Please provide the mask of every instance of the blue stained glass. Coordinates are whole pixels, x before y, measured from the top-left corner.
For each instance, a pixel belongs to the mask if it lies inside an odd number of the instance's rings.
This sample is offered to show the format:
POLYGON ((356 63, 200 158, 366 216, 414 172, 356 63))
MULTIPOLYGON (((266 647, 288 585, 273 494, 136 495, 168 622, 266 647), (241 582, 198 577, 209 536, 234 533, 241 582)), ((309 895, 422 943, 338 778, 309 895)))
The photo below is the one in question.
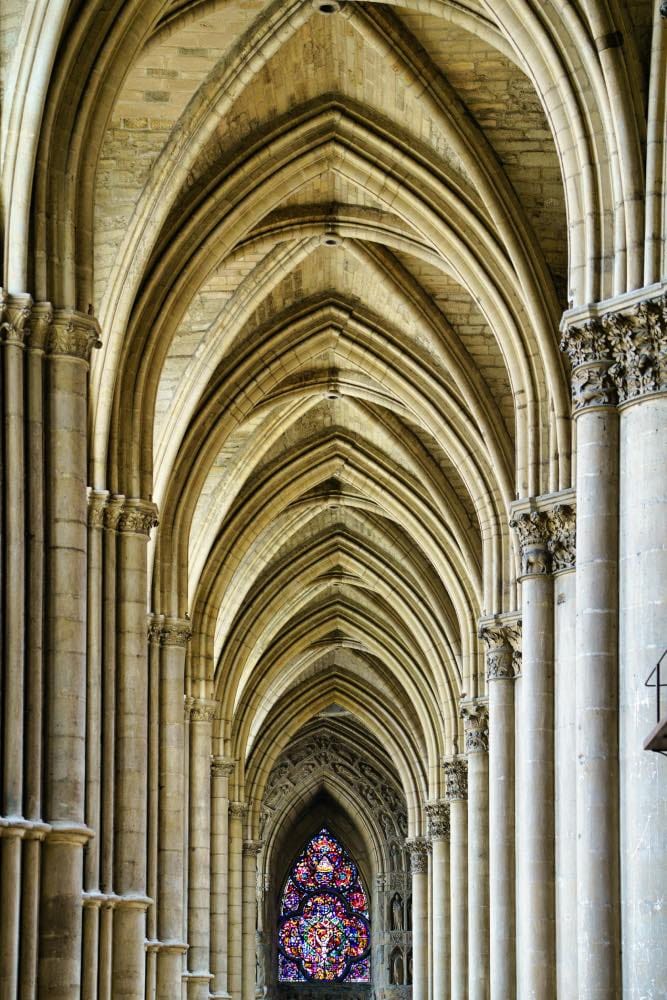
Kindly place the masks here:
POLYGON ((343 847, 324 827, 308 844, 294 864, 282 894, 278 935, 279 965, 279 982, 316 981, 345 982, 370 982, 370 928, 367 899, 356 867, 343 847))

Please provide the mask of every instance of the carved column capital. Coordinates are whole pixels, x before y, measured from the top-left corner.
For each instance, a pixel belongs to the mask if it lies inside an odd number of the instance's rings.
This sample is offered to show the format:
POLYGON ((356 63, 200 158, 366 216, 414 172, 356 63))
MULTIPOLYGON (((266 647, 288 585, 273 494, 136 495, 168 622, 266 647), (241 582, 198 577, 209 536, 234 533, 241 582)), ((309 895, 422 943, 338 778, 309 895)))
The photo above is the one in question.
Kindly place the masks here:
POLYGON ((405 844, 410 856, 411 868, 413 874, 422 874, 427 872, 428 868, 428 841, 423 836, 406 839, 405 844))
POLYGON ((104 526, 104 514, 109 498, 108 491, 96 491, 89 488, 88 495, 88 523, 89 527, 102 529, 104 526))
POLYGON ((443 759, 443 765, 445 773, 446 787, 446 797, 448 801, 456 800, 467 799, 467 761, 464 755, 443 759))
POLYGON ((231 801, 229 804, 229 814, 232 819, 239 819, 243 820, 246 816, 248 811, 248 804, 240 801, 231 801))
POLYGON ((175 646, 186 647, 192 636, 192 631, 190 619, 188 618, 181 619, 177 618, 165 618, 162 624, 160 638, 162 646, 175 646))
POLYGON ((147 630, 148 640, 150 644, 157 645, 160 643, 162 631, 163 617, 162 615, 149 615, 147 619, 147 630))
POLYGON ((623 403, 654 393, 667 391, 667 285, 661 283, 565 314, 561 326, 563 333, 560 347, 568 356, 572 364, 573 397, 576 412, 591 406, 623 403))
POLYGON ((53 321, 54 315, 54 311, 50 302, 37 302, 32 307, 30 322, 30 334, 27 346, 31 351, 44 353, 46 349, 48 338, 53 321))
POLYGON ((429 821, 429 834, 432 841, 441 840, 448 840, 450 833, 450 808, 448 800, 438 800, 427 803, 425 808, 429 821))
POLYGON ((125 497, 121 495, 111 495, 108 500, 104 510, 104 526, 107 531, 117 531, 119 522, 125 502, 125 497))
POLYGON ((191 698, 189 708, 190 721, 194 723, 203 722, 209 723, 214 721, 218 705, 216 701, 207 699, 195 698, 191 698))
POLYGON ((518 501, 512 505, 513 514, 509 523, 517 532, 521 553, 523 575, 539 575, 574 568, 576 561, 576 508, 572 491, 563 491, 557 494, 550 494, 524 501, 518 501))
POLYGON ((47 352, 53 356, 68 357, 89 364, 91 355, 93 349, 101 347, 99 322, 93 317, 71 309, 59 309, 54 311, 53 318, 47 339, 46 346, 47 352))
POLYGON ((563 503, 555 505, 549 519, 549 534, 548 545, 552 560, 553 572, 574 568, 576 563, 576 511, 572 505, 563 503))
POLYGON ((510 527, 517 531, 521 554, 523 575, 543 575, 549 573, 551 569, 551 558, 548 547, 549 530, 548 525, 548 517, 545 512, 534 510, 518 514, 510 520, 510 527))
POLYGON ((30 331, 30 323, 32 307, 32 299, 30 295, 10 295, 0 288, 0 341, 23 349, 25 340, 30 331))
POLYGON ((232 774, 237 762, 234 758, 218 755, 211 755, 211 772, 213 777, 223 777, 228 778, 232 774))
POLYGON ((520 673, 521 661, 521 642, 522 624, 521 619, 517 615, 505 617, 498 616, 492 619, 481 620, 479 627, 479 637, 483 640, 486 651, 486 664, 487 680, 513 679, 520 673))
POLYGON ((481 752, 488 752, 488 736, 489 732, 488 705, 486 699, 478 699, 462 702, 459 709, 461 717, 464 721, 466 753, 481 752))
POLYGON ((150 536, 151 529, 158 525, 157 508, 153 502, 135 498, 131 498, 124 501, 117 523, 117 530, 122 533, 131 533, 150 536))
POLYGON ((264 845, 264 842, 260 840, 245 840, 242 845, 242 853, 244 857, 256 857, 261 851, 264 845))

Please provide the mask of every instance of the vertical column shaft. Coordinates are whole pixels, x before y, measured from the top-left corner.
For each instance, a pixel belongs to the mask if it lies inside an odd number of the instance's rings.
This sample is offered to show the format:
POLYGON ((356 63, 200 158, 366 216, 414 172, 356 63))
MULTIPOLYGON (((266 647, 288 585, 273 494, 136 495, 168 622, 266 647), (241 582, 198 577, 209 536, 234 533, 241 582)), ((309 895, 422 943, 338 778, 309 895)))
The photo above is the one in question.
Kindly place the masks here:
POLYGON ((168 1000, 180 993, 183 970, 183 955, 185 951, 183 889, 185 861, 184 828, 185 793, 184 770, 185 747, 184 700, 186 651, 191 632, 189 620, 169 619, 155 626, 160 635, 160 728, 159 765, 158 897, 157 930, 160 946, 157 956, 157 1000, 168 1000))
POLYGON ((428 846, 425 838, 417 837, 405 841, 410 853, 412 877, 412 936, 413 970, 412 993, 413 1000, 428 1000, 428 846))
POLYGON ((197 978, 189 977, 188 996, 190 1000, 208 997, 210 950, 210 843, 211 787, 210 764, 212 740, 212 723, 215 715, 216 703, 194 698, 190 711, 190 796, 188 910, 188 968, 197 978))
POLYGON ((242 932, 243 965, 242 980, 242 1000, 255 1000, 256 972, 256 938, 257 916, 257 856, 263 846, 261 841, 244 841, 243 846, 243 899, 242 932))
POLYGON ((242 858, 243 824, 248 808, 243 802, 232 801, 229 808, 229 864, 228 929, 229 933, 228 956, 228 990, 233 1000, 240 1000, 242 984, 242 858))
POLYGON ((212 800, 211 873, 211 971, 214 977, 211 992, 213 996, 225 998, 228 994, 228 886, 229 864, 229 805, 228 788, 229 778, 236 764, 232 759, 217 755, 213 757, 211 763, 212 800))
POLYGON ((556 846, 556 904, 557 996, 578 996, 577 955, 577 782, 576 727, 576 576, 573 567, 556 575, 555 672, 556 788, 555 842, 556 846))
POLYGON ((469 997, 473 1000, 487 1000, 489 989, 489 781, 488 744, 488 711, 486 702, 480 699, 463 703, 460 709, 465 722, 465 739, 468 767, 468 969, 469 997))
MULTIPOLYGON (((667 894, 667 760, 657 752, 641 749, 657 723, 656 688, 643 686, 667 646, 667 605, 664 582, 667 577, 667 464, 663 453, 667 434, 667 397, 647 395, 621 410, 620 575, 620 665, 621 821, 623 972, 622 996, 628 1000, 661 995, 667 982, 667 909, 664 904, 667 894)), ((667 688, 661 691, 661 719, 667 717, 667 688)), ((667 682, 667 657, 662 662, 661 683, 667 682)), ((663 352, 666 333, 663 325, 663 352)))
POLYGON ((91 833, 85 825, 86 644, 87 507, 86 482, 87 373, 91 347, 99 341, 96 322, 71 311, 56 311, 48 337, 47 385, 47 560, 49 580, 47 610, 45 764, 45 817, 51 825, 43 850, 41 894, 39 1000, 54 996, 61 1000, 79 1000, 81 983, 83 848, 91 833))
POLYGON ((450 993, 450 862, 449 838, 450 834, 449 805, 446 801, 437 801, 428 804, 426 808, 429 819, 429 830, 432 846, 432 941, 431 945, 432 991, 433 1000, 448 1000, 450 993))
POLYGON ((468 965, 467 961, 468 945, 467 933, 468 929, 468 883, 467 778, 467 763, 465 757, 454 757, 444 761, 446 781, 446 797, 450 804, 450 878, 451 900, 450 909, 451 931, 451 1000, 467 1000, 468 965))
POLYGON ((151 528, 157 523, 154 505, 138 499, 125 500, 118 524, 118 597, 117 684, 115 802, 115 888, 119 896, 114 918, 113 971, 113 999, 142 997, 145 990, 145 950, 147 895, 147 793, 148 727, 147 560, 147 543, 151 528))
POLYGON ((480 633, 486 644, 486 662, 489 704, 489 882, 490 938, 489 980, 491 1000, 514 1000, 516 995, 515 922, 515 742, 514 679, 520 654, 516 648, 520 642, 520 622, 515 621, 506 623, 499 618, 482 624, 480 633))
POLYGON ((547 544, 549 525, 547 513, 535 512, 522 514, 510 523, 518 530, 522 551, 522 613, 523 629, 522 648, 521 709, 517 717, 517 904, 518 926, 517 957, 517 992, 520 1000, 551 1000, 555 995, 555 880, 554 839, 554 771, 553 580, 550 574, 551 558, 547 544))
POLYGON ((618 995, 620 988, 620 960, 618 798, 618 674, 617 670, 618 558, 618 416, 616 410, 607 406, 577 413, 577 505, 578 515, 576 652, 577 800, 577 855, 579 996, 584 1000, 605 1000, 618 995))

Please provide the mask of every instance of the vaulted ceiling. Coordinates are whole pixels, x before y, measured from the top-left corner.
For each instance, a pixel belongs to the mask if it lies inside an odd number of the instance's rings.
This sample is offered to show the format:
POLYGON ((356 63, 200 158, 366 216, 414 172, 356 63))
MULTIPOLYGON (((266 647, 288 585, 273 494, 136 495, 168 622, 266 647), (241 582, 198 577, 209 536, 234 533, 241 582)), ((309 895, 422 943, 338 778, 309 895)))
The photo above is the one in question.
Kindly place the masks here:
POLYGON ((405 788, 438 794, 440 757, 457 746, 459 697, 484 693, 476 624, 481 617, 516 607, 516 561, 506 525, 511 500, 571 486, 569 392, 556 331, 567 305, 619 289, 632 273, 608 273, 605 262, 614 240, 631 245, 635 228, 631 184, 622 184, 623 217, 605 210, 641 150, 644 54, 652 3, 566 5, 515 0, 414 0, 410 3, 236 0, 151 0, 72 19, 63 40, 73 71, 59 76, 42 158, 49 168, 35 190, 46 222, 35 235, 35 281, 44 296, 98 315, 105 342, 93 362, 91 481, 97 488, 156 500, 161 520, 151 553, 154 610, 193 617, 190 686, 220 700, 220 744, 244 761, 270 748, 272 760, 313 716, 335 703, 354 715, 387 749, 405 788), (624 32, 625 107, 613 111, 633 127, 615 130, 591 58, 609 10, 624 32), (76 187, 59 218, 49 198, 76 187))

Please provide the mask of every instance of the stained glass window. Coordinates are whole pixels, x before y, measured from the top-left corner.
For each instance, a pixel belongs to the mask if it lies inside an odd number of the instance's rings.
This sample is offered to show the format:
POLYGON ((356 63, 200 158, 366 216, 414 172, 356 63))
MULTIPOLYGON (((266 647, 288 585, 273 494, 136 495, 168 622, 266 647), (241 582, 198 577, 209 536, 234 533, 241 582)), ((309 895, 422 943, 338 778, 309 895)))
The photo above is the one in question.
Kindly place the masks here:
POLYGON ((279 982, 321 981, 340 982, 370 982, 370 929, 367 898, 360 881, 358 870, 341 844, 327 829, 323 828, 309 842, 294 864, 282 894, 278 934, 279 982))

